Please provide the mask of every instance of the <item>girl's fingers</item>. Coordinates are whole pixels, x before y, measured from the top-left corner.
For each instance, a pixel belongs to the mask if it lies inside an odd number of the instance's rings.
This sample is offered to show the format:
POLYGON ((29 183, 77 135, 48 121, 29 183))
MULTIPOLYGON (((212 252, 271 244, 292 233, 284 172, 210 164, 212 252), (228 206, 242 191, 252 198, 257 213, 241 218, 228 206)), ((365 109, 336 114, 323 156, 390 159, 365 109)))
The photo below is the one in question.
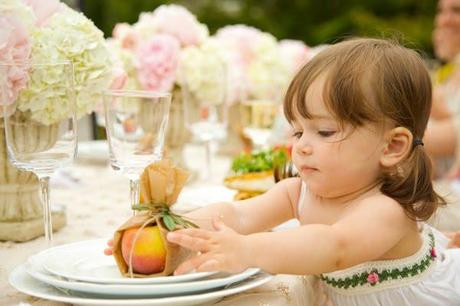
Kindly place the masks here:
POLYGON ((198 267, 199 267, 205 262, 209 260, 209 256, 206 255, 202 255, 191 258, 191 259, 184 262, 174 271, 174 275, 179 275, 187 273, 191 271, 197 271, 198 267))
POLYGON ((227 229, 226 225, 224 224, 220 218, 213 218, 212 222, 213 224, 214 229, 217 231, 221 231, 227 229))
POLYGON ((205 239, 209 239, 211 236, 211 232, 210 232, 206 230, 194 228, 188 228, 179 230, 176 231, 168 233, 171 234, 171 233, 178 234, 182 234, 187 235, 193 237, 201 238, 205 239))
POLYGON ((113 251, 112 248, 107 248, 105 249, 104 250, 104 254, 108 256, 113 255, 113 251))
POLYGON ((209 259, 199 266, 196 270, 198 272, 206 272, 217 271, 221 270, 220 268, 220 264, 217 260, 213 259, 209 259))
POLYGON ((107 245, 110 247, 114 246, 113 245, 113 239, 109 239, 107 242, 107 245))
POLYGON ((188 249, 195 251, 204 252, 208 252, 209 250, 209 243, 205 240, 200 238, 192 237, 187 235, 181 234, 174 232, 170 232, 167 236, 167 240, 171 242, 179 245, 188 249))

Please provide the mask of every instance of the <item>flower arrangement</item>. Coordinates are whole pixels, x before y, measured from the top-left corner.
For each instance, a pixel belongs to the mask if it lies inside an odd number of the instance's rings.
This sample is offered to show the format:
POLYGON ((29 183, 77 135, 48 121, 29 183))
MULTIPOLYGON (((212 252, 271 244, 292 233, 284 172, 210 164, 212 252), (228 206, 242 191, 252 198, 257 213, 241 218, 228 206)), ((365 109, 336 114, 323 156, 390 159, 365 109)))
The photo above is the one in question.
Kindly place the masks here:
POLYGON ((163 5, 151 12, 141 13, 139 19, 135 24, 131 25, 125 23, 117 24, 113 31, 113 38, 109 40, 115 55, 122 63, 128 77, 126 88, 163 91, 172 91, 174 87, 180 85, 179 66, 181 66, 181 61, 200 57, 200 46, 207 41, 209 34, 206 25, 199 23, 195 16, 182 6, 174 5, 163 5), (182 55, 183 52, 190 55, 182 55))
POLYGON ((202 24, 186 8, 176 5, 163 5, 151 12, 141 13, 137 22, 131 25, 125 23, 117 24, 113 31, 113 39, 110 39, 111 49, 123 64, 129 78, 127 86, 131 89, 140 89, 170 91, 176 86, 187 85, 196 98, 205 103, 217 103, 224 100, 230 104, 247 99, 280 99, 290 79, 295 72, 308 58, 310 49, 300 41, 278 41, 270 34, 245 25, 234 25, 224 27, 211 37, 206 25, 202 24), (226 86, 216 86, 219 82, 226 86), (226 99, 220 99, 223 94, 226 99))
MULTIPOLYGON (((60 83, 58 77, 63 71, 59 71, 63 67, 58 65, 50 65, 45 78, 40 75, 44 70, 29 71, 30 65, 35 64, 72 61, 75 78, 74 83, 78 117, 90 112, 100 98, 100 93, 103 89, 108 88, 112 79, 112 72, 110 55, 101 31, 88 19, 82 14, 75 11, 57 0, 4 0, 0 6, 0 24, 8 25, 6 33, 0 33, 0 46, 7 46, 0 50, 0 61, 8 64, 21 63, 14 67, 10 66, 9 71, 3 71, 8 85, 6 104, 12 104, 16 99, 17 110, 29 115, 35 120, 45 125, 49 125, 69 116, 70 107, 59 95, 65 85, 60 83)), ((9 113, 16 110, 9 109, 9 113)))
POLYGON ((216 37, 225 47, 232 54, 231 59, 233 70, 231 78, 232 80, 232 95, 231 100, 236 101, 247 99, 275 99, 280 97, 285 86, 288 82, 290 77, 289 72, 284 62, 280 52, 279 45, 275 37, 268 33, 263 32, 256 28, 243 25, 233 25, 221 28, 216 32, 216 37))

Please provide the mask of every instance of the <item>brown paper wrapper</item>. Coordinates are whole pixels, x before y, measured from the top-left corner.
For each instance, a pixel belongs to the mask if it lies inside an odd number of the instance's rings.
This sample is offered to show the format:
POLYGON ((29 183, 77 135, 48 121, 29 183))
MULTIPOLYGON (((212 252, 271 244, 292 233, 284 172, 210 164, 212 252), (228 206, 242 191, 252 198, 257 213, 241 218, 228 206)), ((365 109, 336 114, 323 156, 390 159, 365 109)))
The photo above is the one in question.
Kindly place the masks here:
MULTIPOLYGON (((192 252, 175 244, 168 242, 166 238, 168 231, 162 222, 161 217, 157 215, 155 211, 148 211, 136 215, 132 217, 116 230, 113 240, 113 256, 122 275, 128 277, 137 277, 141 278, 163 276, 171 275, 178 266, 185 260, 194 254, 192 252), (125 262, 122 254, 121 243, 124 231, 133 228, 137 228, 155 225, 160 227, 161 236, 166 249, 166 258, 165 267, 162 272, 148 275, 135 273, 130 274, 128 263, 125 262)), ((140 203, 147 203, 155 205, 167 205, 168 207, 175 203, 183 186, 186 182, 188 177, 188 173, 180 168, 174 166, 170 160, 162 160, 147 166, 140 178, 141 189, 140 198, 140 203)))
POLYGON ((174 166, 174 164, 169 160, 165 159, 147 166, 140 178, 140 203, 165 204, 170 206, 176 202, 180 192, 187 180, 189 175, 185 170, 174 166))

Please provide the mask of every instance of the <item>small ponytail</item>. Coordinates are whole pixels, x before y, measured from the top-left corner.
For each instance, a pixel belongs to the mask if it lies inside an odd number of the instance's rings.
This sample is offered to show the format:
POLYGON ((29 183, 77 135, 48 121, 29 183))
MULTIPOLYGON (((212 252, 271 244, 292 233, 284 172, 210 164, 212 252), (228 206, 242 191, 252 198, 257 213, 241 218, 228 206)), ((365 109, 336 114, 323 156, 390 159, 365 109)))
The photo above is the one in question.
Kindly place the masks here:
POLYGON ((432 182, 432 168, 431 161, 425 151, 423 145, 419 145, 414 142, 414 146, 409 157, 398 166, 399 169, 395 172, 383 174, 381 192, 386 195, 398 201, 405 211, 409 218, 418 221, 426 221, 432 216, 440 205, 445 205, 446 201, 439 195, 434 190, 432 182))

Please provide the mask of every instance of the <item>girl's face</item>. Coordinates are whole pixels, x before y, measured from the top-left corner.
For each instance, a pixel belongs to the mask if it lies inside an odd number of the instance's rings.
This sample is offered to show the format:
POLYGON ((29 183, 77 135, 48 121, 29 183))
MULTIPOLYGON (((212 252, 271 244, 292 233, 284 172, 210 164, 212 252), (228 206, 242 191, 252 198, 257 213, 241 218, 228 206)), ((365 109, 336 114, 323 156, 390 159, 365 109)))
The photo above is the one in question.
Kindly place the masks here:
POLYGON ((366 190, 375 185, 380 174, 380 158, 384 149, 383 132, 374 125, 368 124, 354 129, 350 126, 346 126, 342 130, 340 125, 328 110, 322 99, 323 86, 325 79, 320 76, 312 83, 307 92, 306 97, 307 108, 313 116, 309 119, 299 117, 292 125, 293 147, 292 156, 294 164, 299 171, 302 180, 306 182, 310 192, 318 196, 329 198, 336 198, 357 193, 362 190, 366 190))

